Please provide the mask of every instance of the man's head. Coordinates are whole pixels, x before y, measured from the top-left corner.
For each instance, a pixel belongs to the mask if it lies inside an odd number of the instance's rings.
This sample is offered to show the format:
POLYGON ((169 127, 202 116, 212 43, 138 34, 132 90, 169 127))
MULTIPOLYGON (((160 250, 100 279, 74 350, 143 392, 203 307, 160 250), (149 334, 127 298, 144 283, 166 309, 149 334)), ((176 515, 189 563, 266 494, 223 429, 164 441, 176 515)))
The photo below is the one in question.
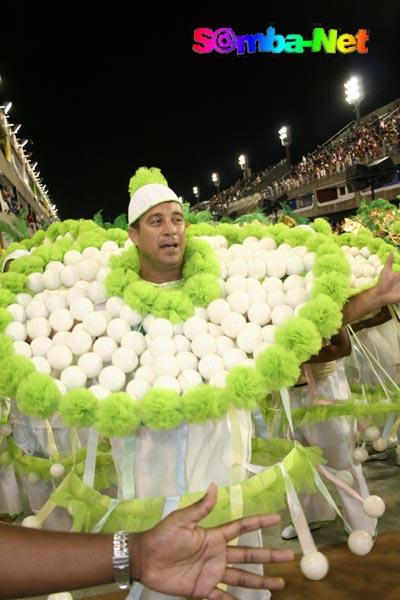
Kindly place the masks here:
POLYGON ((182 202, 168 186, 166 181, 158 168, 141 167, 131 179, 129 187, 131 198, 128 211, 129 235, 138 250, 141 269, 141 276, 145 279, 156 283, 160 283, 181 279, 182 273, 183 257, 186 243, 185 234, 185 223, 182 206, 182 202))

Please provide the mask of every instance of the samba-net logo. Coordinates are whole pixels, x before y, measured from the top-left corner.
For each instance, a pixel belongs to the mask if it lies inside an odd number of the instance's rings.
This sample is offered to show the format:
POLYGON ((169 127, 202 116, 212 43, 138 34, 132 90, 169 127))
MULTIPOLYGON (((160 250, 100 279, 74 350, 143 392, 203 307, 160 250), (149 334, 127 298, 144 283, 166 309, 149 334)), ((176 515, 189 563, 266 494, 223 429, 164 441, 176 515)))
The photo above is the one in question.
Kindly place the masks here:
POLYGON ((290 33, 285 35, 276 32, 275 27, 269 26, 264 33, 237 35, 231 28, 220 28, 216 30, 203 27, 194 30, 192 50, 200 54, 208 54, 214 51, 223 54, 235 53, 241 55, 267 52, 277 54, 283 53, 302 54, 306 51, 315 53, 323 51, 327 54, 348 54, 352 53, 367 54, 368 50, 367 45, 369 41, 369 29, 360 29, 354 34, 347 33, 339 34, 337 29, 331 29, 327 31, 322 27, 314 28, 310 38, 306 38, 302 35, 290 33))

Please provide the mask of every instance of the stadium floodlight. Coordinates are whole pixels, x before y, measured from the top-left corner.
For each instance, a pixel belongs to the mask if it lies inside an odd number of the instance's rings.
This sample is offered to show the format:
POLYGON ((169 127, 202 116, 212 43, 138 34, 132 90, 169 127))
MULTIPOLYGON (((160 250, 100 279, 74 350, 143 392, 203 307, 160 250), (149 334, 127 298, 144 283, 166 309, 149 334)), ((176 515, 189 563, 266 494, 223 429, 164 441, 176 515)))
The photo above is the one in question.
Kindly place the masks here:
POLYGON ((3 110, 4 114, 8 114, 12 106, 12 103, 13 102, 9 101, 4 104, 5 105, 0 105, 0 108, 3 110))
POLYGON ((348 103, 353 105, 355 111, 356 117, 356 121, 359 122, 360 120, 360 103, 363 98, 364 97, 360 77, 353 76, 344 84, 345 92, 345 98, 348 103))
POLYGON ((290 147, 292 140, 291 135, 291 131, 290 127, 286 126, 282 126, 279 130, 278 133, 282 144, 286 149, 287 162, 289 166, 291 166, 291 162, 290 147))
POLYGON ((219 192, 220 182, 220 177, 218 172, 214 172, 211 177, 212 181, 214 184, 217 190, 217 192, 219 192))

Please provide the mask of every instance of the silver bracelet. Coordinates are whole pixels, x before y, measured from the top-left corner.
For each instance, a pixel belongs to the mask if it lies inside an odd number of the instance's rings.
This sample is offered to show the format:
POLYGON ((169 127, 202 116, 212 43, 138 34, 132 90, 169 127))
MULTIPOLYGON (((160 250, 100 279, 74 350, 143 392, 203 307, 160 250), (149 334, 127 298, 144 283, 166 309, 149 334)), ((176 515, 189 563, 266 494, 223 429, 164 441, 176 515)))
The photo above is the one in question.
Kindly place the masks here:
POLYGON ((124 590, 130 587, 131 583, 130 570, 129 536, 129 533, 125 531, 119 531, 113 534, 113 555, 112 559, 114 570, 115 581, 119 588, 124 590))

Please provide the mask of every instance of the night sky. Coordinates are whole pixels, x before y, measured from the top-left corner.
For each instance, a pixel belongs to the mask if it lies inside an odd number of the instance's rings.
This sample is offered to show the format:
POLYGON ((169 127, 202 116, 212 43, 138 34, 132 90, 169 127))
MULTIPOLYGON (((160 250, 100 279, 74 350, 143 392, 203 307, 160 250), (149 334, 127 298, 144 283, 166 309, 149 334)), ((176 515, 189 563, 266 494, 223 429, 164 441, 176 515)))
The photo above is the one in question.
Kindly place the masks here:
POLYGON ((61 218, 90 218, 102 208, 105 220, 112 220, 127 209, 129 179, 139 166, 155 166, 161 169, 172 188, 188 202, 194 203, 193 186, 199 186, 201 200, 208 199, 213 191, 211 172, 219 171, 222 189, 242 176, 237 157, 245 152, 253 172, 274 164, 286 156, 277 132, 282 125, 290 125, 293 139, 291 150, 295 161, 324 142, 354 118, 354 111, 345 101, 343 84, 355 73, 363 79, 365 97, 361 104, 361 115, 400 97, 400 3, 388 0, 381 4, 374 2, 337 2, 328 10, 321 3, 297 3, 294 8, 302 14, 296 18, 286 3, 248 3, 236 11, 230 6, 209 10, 193 3, 168 4, 157 11, 153 3, 140 3, 104 2, 20 2, 1 10, 0 61, 0 105, 9 99, 14 103, 8 118, 14 123, 23 123, 18 137, 32 140, 30 150, 61 218), (348 55, 305 52, 301 54, 258 53, 244 56, 217 53, 197 54, 192 49, 194 29, 204 27, 212 29, 231 28, 237 35, 264 32, 272 25, 280 35, 300 34, 309 39, 315 26, 355 34, 361 28, 369 29, 368 53, 348 55))

